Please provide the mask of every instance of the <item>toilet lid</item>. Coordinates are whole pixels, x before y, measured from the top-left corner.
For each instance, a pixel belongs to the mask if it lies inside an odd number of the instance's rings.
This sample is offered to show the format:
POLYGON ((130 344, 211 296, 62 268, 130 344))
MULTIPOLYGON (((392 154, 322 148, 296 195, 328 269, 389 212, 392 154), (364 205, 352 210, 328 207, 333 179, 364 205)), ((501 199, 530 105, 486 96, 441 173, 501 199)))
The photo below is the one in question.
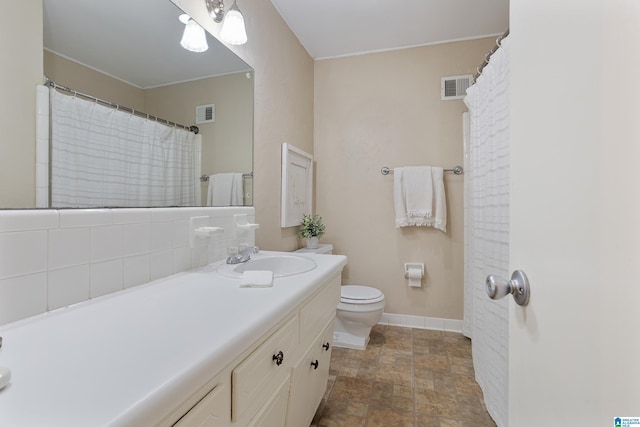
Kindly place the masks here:
POLYGON ((365 286, 353 285, 345 285, 341 287, 341 300, 345 301, 373 302, 372 300, 380 300, 383 296, 382 292, 375 288, 365 286))

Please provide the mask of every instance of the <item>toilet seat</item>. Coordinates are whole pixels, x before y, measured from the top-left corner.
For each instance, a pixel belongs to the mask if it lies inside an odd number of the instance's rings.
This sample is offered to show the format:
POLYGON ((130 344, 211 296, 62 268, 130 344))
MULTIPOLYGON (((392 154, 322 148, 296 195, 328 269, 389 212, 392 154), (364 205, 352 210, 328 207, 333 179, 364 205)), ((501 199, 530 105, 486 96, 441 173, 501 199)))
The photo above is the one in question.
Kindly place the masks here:
POLYGON ((373 304, 384 300, 384 296, 382 292, 375 288, 357 285, 345 285, 341 287, 341 302, 349 304, 373 304))

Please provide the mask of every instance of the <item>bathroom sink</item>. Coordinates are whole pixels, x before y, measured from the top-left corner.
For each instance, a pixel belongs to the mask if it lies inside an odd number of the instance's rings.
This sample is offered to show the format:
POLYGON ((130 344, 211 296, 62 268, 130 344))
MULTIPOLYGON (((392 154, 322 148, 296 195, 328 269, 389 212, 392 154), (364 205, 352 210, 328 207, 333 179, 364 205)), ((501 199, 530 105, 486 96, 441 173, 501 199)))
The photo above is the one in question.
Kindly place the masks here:
POLYGON ((314 269, 318 266, 312 259, 295 255, 279 255, 253 255, 249 261, 238 264, 223 264, 217 269, 218 273, 224 276, 234 278, 242 278, 245 271, 264 270, 272 271, 274 278, 295 275, 305 273, 314 269))

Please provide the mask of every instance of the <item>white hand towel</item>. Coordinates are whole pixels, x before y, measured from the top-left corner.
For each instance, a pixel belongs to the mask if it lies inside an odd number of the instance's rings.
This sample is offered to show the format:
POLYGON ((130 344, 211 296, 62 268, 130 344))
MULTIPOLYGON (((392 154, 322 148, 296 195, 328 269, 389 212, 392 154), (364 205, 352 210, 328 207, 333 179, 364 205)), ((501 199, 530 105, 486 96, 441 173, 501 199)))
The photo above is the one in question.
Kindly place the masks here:
POLYGON ((210 176, 207 197, 207 206, 228 206, 243 205, 243 200, 242 196, 243 190, 242 173, 219 173, 210 176))
POLYGON ((427 225, 432 216, 433 194, 433 189, 431 167, 425 166, 414 166, 410 167, 399 167, 394 169, 394 204, 396 215, 396 227, 413 226, 422 226, 427 225))
POLYGON ((394 169, 394 207, 396 215, 396 227, 417 226, 432 226, 446 233, 446 198, 443 177, 443 169, 436 167, 400 167, 394 169), (428 170, 428 177, 425 176, 428 170))
POLYGON ((252 270, 243 272, 243 277, 241 282, 240 287, 252 287, 256 288, 273 287, 273 272, 269 270, 252 270))
POLYGON ((232 179, 231 194, 231 201, 230 206, 241 206, 244 204, 243 197, 243 178, 242 173, 233 173, 232 179))

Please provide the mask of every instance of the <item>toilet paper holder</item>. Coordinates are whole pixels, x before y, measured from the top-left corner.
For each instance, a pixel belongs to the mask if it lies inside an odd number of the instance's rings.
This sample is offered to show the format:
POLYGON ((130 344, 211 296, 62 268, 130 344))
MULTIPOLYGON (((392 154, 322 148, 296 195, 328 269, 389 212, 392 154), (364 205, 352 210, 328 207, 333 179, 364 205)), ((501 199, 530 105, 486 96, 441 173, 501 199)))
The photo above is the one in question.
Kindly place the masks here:
POLYGON ((404 264, 405 274, 405 278, 409 278, 409 274, 410 270, 416 270, 416 269, 420 270, 420 277, 424 277, 425 268, 424 263, 406 263, 404 264))

